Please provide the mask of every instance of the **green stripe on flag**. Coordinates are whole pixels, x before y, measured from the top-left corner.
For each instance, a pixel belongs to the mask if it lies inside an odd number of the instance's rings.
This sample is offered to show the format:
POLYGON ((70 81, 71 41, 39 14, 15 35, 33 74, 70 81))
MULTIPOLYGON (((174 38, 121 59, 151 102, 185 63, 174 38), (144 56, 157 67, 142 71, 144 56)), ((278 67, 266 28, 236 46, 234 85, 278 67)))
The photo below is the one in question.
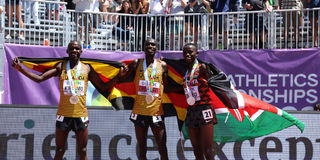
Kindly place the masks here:
MULTIPOLYGON (((300 130, 302 132, 304 128, 304 124, 300 121, 286 112, 283 111, 283 116, 278 115, 270 112, 264 111, 260 116, 255 119, 255 121, 251 121, 247 115, 242 122, 238 121, 232 114, 229 114, 227 121, 227 123, 225 123, 226 118, 228 114, 226 113, 218 114, 216 115, 218 123, 214 126, 214 141, 219 142, 230 142, 241 141, 250 139, 263 136, 282 130, 291 126, 296 125, 300 130)), ((189 139, 186 127, 184 123, 182 130, 185 139, 189 139)))

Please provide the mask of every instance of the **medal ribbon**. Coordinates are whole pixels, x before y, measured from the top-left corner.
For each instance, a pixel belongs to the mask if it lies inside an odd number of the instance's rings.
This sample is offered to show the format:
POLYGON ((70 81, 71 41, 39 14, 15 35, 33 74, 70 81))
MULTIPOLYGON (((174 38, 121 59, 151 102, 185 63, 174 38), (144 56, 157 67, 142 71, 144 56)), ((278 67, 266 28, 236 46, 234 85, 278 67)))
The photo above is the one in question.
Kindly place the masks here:
POLYGON ((67 64, 66 68, 67 70, 68 81, 70 82, 71 89, 72 95, 76 95, 78 88, 77 90, 77 85, 78 77, 80 73, 81 69, 81 65, 80 60, 77 66, 76 74, 74 79, 76 80, 74 80, 72 79, 71 72, 72 69, 70 69, 70 61, 68 61, 67 64))
POLYGON ((143 64, 144 74, 145 80, 147 84, 146 85, 147 93, 153 94, 152 93, 152 92, 154 80, 155 75, 156 71, 156 62, 157 64, 156 60, 154 60, 152 68, 152 72, 150 77, 151 81, 151 83, 149 80, 147 67, 146 60, 145 58, 143 64))
POLYGON ((192 93, 192 91, 190 83, 193 78, 194 74, 195 71, 198 65, 198 60, 196 59, 194 64, 193 65, 192 69, 190 74, 189 75, 189 71, 188 69, 185 75, 185 85, 188 92, 189 94, 190 92, 192 97, 193 96, 192 93))

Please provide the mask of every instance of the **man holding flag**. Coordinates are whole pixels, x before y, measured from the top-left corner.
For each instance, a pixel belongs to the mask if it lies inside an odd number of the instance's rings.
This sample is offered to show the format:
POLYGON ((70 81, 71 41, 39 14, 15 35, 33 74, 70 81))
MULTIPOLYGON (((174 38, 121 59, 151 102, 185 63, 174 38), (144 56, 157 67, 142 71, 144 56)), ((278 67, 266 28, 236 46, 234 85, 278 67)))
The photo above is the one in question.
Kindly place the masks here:
MULTIPOLYGON (((18 58, 17 57, 13 60, 12 65, 16 70, 32 80, 39 83, 55 76, 59 77, 60 100, 57 113, 56 124, 56 151, 54 159, 57 160, 62 160, 66 149, 66 143, 69 132, 72 130, 76 133, 77 149, 77 153, 79 154, 80 160, 84 160, 88 159, 87 156, 88 128, 87 129, 89 122, 86 104, 86 94, 88 85, 88 81, 91 81, 96 88, 102 93, 107 91, 114 86, 118 79, 118 75, 112 79, 104 83, 99 77, 95 70, 88 64, 79 61, 82 53, 82 48, 80 42, 76 41, 71 41, 68 46, 67 50, 68 56, 69 54, 68 60, 58 63, 52 68, 44 72, 40 75, 35 74, 23 68, 18 58)), ((123 73, 122 67, 119 73, 123 73)))

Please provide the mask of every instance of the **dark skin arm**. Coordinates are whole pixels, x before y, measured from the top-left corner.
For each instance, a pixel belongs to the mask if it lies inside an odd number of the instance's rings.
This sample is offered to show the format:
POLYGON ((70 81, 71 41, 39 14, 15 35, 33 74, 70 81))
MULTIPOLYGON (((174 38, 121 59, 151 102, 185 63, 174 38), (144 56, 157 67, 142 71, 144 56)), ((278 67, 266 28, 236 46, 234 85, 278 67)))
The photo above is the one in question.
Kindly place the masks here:
POLYGON ((27 77, 32 80, 38 83, 39 83, 48 79, 54 76, 60 75, 61 73, 62 63, 58 63, 55 67, 46 71, 40 75, 38 75, 27 70, 28 69, 23 68, 18 58, 16 56, 12 62, 12 67, 13 67, 18 71, 20 72, 27 77))
POLYGON ((163 76, 162 74, 164 87, 164 92, 166 92, 170 91, 171 86, 170 88, 168 85, 168 67, 166 63, 167 62, 161 61, 162 71, 163 69, 163 76))
POLYGON ((88 78, 99 92, 105 92, 112 88, 118 81, 119 79, 119 77, 122 73, 123 75, 124 70, 122 66, 120 69, 119 74, 109 81, 107 82, 106 83, 101 80, 98 74, 91 66, 92 65, 85 65, 90 68, 90 69, 89 73, 88 78))
POLYGON ((122 69, 124 70, 120 73, 119 77, 119 80, 123 80, 127 78, 136 70, 138 62, 138 59, 133 60, 130 64, 129 64, 122 69))
MULTIPOLYGON (((27 77, 34 81, 39 83, 48 79, 54 76, 57 76, 61 74, 62 67, 62 63, 61 62, 59 63, 53 68, 47 71, 40 75, 35 74, 23 68, 20 62, 17 57, 13 60, 12 65, 12 66, 17 70, 23 74, 27 77)), ((104 92, 108 90, 113 87, 116 83, 119 77, 118 75, 106 83, 105 83, 100 79, 98 75, 90 65, 85 65, 85 67, 89 67, 89 73, 88 78, 93 84, 100 92, 104 92)), ((123 68, 121 68, 119 72, 119 74, 122 74, 123 72, 123 68)))
POLYGON ((210 79, 209 78, 209 73, 208 75, 209 72, 207 66, 205 64, 201 63, 199 67, 200 67, 199 70, 200 68, 200 73, 199 77, 202 77, 206 80, 210 79))

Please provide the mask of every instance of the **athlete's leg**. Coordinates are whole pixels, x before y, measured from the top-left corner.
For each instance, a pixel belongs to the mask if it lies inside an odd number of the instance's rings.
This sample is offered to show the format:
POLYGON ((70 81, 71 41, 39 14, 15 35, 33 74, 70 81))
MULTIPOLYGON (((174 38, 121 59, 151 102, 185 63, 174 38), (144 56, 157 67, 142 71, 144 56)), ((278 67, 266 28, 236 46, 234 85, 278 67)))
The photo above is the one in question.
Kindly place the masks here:
POLYGON ((74 132, 76 133, 77 145, 77 149, 80 159, 81 160, 85 160, 89 159, 87 157, 87 151, 88 135, 88 128, 83 129, 85 130, 81 130, 74 132))
POLYGON ((201 140, 200 140, 202 152, 205 156, 207 160, 213 160, 214 158, 214 154, 212 149, 213 147, 213 125, 214 127, 213 123, 209 123, 211 124, 207 124, 200 127, 200 136, 201 140))
POLYGON ((188 127, 188 132, 191 142, 191 143, 193 147, 194 154, 196 158, 196 160, 204 160, 203 153, 201 149, 201 140, 199 134, 200 136, 200 129, 198 128, 194 128, 188 127))
POLYGON ((146 138, 147 138, 148 127, 143 127, 136 125, 135 126, 135 130, 136 138, 138 143, 139 149, 139 153, 138 157, 140 157, 137 159, 142 160, 146 160, 146 152, 147 146, 146 148, 147 142, 146 138))
POLYGON ((158 127, 151 127, 153 133, 155 137, 158 147, 159 152, 161 157, 161 160, 168 160, 168 155, 167 151, 166 142, 167 137, 166 134, 165 125, 162 125, 158 127))
POLYGON ((63 158, 63 156, 65 152, 66 147, 66 143, 69 131, 65 131, 60 129, 61 128, 56 127, 55 144, 56 142, 56 151, 55 155, 54 160, 62 160, 63 158))

